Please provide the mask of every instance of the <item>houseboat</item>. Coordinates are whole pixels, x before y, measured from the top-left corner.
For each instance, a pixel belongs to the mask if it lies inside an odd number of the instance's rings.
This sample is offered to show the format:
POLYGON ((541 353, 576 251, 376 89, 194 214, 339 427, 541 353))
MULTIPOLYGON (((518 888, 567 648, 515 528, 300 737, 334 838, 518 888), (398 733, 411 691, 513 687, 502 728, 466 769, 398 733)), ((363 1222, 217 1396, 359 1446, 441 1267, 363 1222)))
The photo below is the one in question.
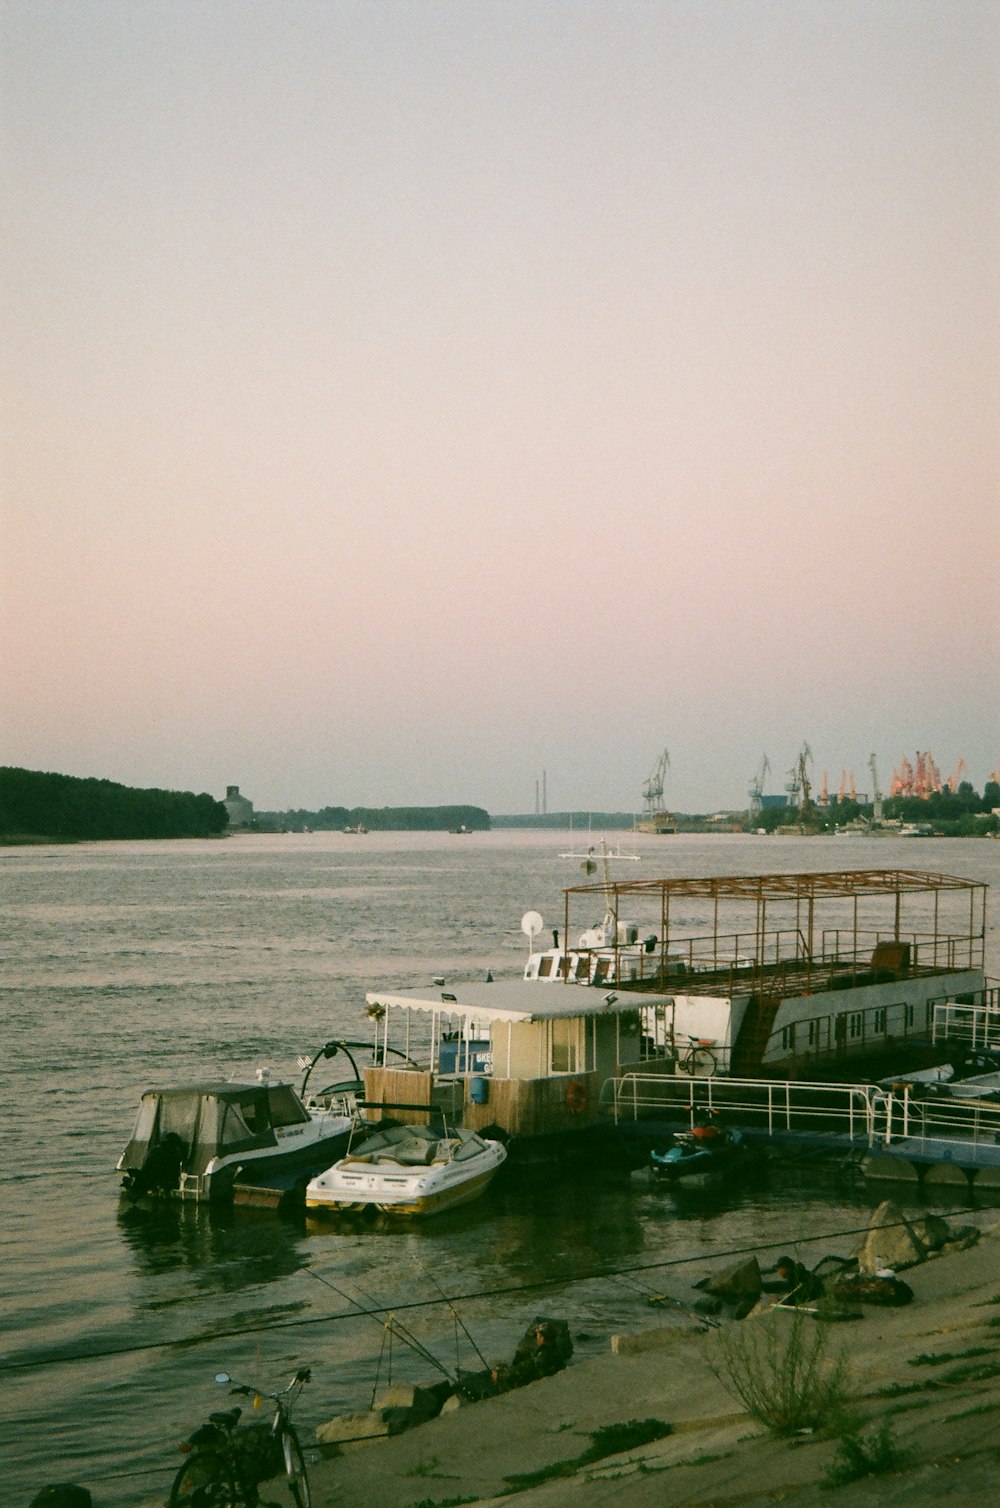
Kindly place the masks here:
POLYGON ((982 882, 912 870, 851 870, 837 872, 611 881, 574 886, 563 892, 563 917, 547 950, 534 945, 545 930, 539 912, 528 912, 521 923, 532 946, 522 979, 459 983, 438 979, 431 988, 368 992, 368 1010, 376 1025, 376 1064, 363 1071, 368 1114, 426 1122, 433 1109, 458 1124, 507 1139, 511 1153, 577 1147, 614 1129, 602 1112, 608 1084, 628 1073, 799 1079, 807 1076, 847 1080, 929 1061, 935 1007, 951 1000, 1000 1009, 996 988, 985 977, 986 886, 982 882), (404 1053, 411 1066, 385 1066, 393 1050, 404 1053))

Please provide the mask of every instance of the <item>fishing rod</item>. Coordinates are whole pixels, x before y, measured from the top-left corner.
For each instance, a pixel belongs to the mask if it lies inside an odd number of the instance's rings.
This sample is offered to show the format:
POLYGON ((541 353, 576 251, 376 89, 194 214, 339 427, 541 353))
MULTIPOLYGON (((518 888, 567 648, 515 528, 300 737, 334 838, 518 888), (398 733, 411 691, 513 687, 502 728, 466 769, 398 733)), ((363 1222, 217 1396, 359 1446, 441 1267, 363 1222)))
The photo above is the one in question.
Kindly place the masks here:
POLYGON ((359 1286, 359 1291, 372 1307, 367 1309, 355 1298, 336 1284, 311 1268, 304 1269, 309 1275, 338 1294, 358 1310, 360 1314, 370 1317, 385 1329, 388 1322, 401 1339, 438 1370, 450 1382, 454 1380, 446 1367, 406 1327, 402 1325, 388 1307, 379 1304, 375 1298, 359 1286), (378 1318, 381 1316, 388 1316, 388 1320, 378 1318))
MULTIPOLYGON (((452 1313, 456 1326, 460 1326, 462 1330, 479 1359, 487 1370, 491 1369, 490 1364, 483 1355, 464 1322, 461 1318, 453 1302, 435 1278, 429 1273, 424 1265, 420 1264, 425 1277, 435 1288, 452 1313)), ((456 1371, 457 1369, 457 1345, 456 1348, 456 1371)))

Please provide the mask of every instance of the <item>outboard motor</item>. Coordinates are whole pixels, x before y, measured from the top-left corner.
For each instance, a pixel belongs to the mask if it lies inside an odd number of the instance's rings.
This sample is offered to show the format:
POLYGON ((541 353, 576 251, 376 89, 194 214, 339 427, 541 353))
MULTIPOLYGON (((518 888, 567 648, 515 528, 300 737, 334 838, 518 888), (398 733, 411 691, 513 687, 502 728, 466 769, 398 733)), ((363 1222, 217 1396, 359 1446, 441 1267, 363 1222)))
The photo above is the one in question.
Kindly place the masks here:
POLYGON ((181 1137, 175 1133, 167 1133, 149 1152, 141 1168, 126 1171, 122 1185, 123 1191, 129 1198, 137 1200, 148 1194, 166 1194, 178 1189, 187 1150, 181 1137))

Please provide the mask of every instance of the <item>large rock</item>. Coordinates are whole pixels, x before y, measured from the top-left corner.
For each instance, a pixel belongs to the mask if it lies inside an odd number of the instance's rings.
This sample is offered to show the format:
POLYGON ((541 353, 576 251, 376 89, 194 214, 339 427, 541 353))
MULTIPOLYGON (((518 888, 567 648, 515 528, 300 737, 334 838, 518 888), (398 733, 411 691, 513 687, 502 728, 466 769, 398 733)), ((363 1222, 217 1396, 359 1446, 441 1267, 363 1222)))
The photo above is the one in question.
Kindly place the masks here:
POLYGON ((921 1263, 926 1259, 927 1248, 914 1227, 892 1201, 883 1201, 873 1214, 868 1231, 857 1251, 858 1269, 863 1274, 877 1274, 884 1271, 899 1271, 921 1263))
POLYGON ((761 1271, 756 1256, 751 1258, 721 1273, 702 1280, 695 1285, 710 1295, 733 1302, 739 1302, 748 1299, 756 1300, 761 1294, 763 1285, 761 1271))
POLYGON ((938 1250, 934 1255, 945 1255, 953 1252, 967 1249, 978 1242, 981 1232, 976 1226, 964 1226, 949 1234, 949 1238, 938 1250))
POLYGON ((339 1416, 318 1427, 316 1433, 317 1443, 326 1450, 337 1453, 388 1436, 390 1431, 381 1411, 367 1410, 362 1412, 339 1416))
POLYGON ((454 1390, 453 1384, 447 1381, 430 1387, 410 1384, 393 1384, 374 1401, 373 1408, 382 1413, 390 1427, 390 1433, 398 1433, 400 1429, 414 1426, 437 1416, 445 1400, 454 1390))
POLYGON ((945 1218, 933 1213, 928 1213, 911 1223, 912 1230, 928 1254, 939 1250, 953 1238, 945 1218))

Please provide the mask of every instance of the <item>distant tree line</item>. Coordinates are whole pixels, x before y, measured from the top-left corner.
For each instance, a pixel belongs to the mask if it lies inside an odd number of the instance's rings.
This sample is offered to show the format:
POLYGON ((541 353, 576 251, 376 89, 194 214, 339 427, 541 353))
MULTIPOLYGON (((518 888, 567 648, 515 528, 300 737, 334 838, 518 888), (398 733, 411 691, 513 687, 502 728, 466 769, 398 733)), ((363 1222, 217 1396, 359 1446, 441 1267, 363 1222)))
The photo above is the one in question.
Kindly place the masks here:
POLYGON ((389 807, 379 808, 327 806, 317 811, 301 809, 278 812, 257 812, 255 826, 261 830, 339 830, 364 828, 370 831, 488 831, 492 825, 489 814, 480 807, 464 805, 430 807, 389 807))
POLYGON ((498 828, 564 830, 571 828, 579 832, 581 843, 588 831, 596 835, 592 841, 597 842, 601 833, 608 830, 625 831, 634 828, 635 814, 630 812, 561 811, 557 812, 494 815, 492 819, 493 825, 498 828))
POLYGON ((108 780, 30 771, 11 767, 0 767, 0 835, 9 838, 39 837, 66 840, 82 840, 202 837, 219 835, 228 825, 228 815, 224 804, 207 794, 127 787, 108 780))
MULTIPOLYGON (((947 836, 974 836, 999 831, 1000 821, 994 813, 1000 808, 1000 784, 990 779, 980 796, 968 781, 961 782, 956 791, 946 788, 923 797, 904 796, 888 797, 883 800, 883 819, 887 821, 929 825, 938 833, 947 836)), ((754 819, 755 825, 769 831, 806 822, 818 829, 833 829, 861 820, 872 821, 873 804, 832 798, 826 807, 811 804, 808 814, 801 809, 784 806, 764 808, 754 819)))

